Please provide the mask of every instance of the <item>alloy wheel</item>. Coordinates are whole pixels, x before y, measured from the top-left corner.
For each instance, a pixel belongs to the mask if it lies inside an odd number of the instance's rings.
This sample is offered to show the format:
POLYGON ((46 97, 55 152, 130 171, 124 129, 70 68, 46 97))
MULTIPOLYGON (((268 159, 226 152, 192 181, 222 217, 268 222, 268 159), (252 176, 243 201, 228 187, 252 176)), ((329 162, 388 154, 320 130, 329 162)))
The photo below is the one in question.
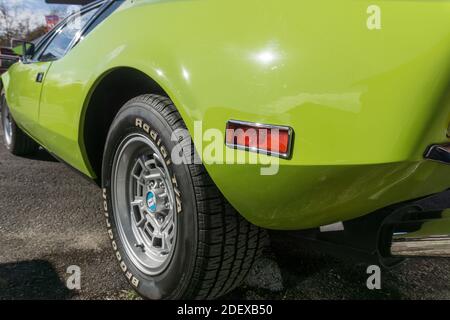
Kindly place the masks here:
POLYGON ((140 134, 132 134, 124 139, 117 149, 113 162, 112 175, 112 193, 115 219, 118 225, 119 235, 124 243, 125 249, 133 263, 144 273, 150 275, 162 273, 170 262, 176 242, 176 220, 174 200, 174 190, 168 169, 158 148, 149 138, 140 134))

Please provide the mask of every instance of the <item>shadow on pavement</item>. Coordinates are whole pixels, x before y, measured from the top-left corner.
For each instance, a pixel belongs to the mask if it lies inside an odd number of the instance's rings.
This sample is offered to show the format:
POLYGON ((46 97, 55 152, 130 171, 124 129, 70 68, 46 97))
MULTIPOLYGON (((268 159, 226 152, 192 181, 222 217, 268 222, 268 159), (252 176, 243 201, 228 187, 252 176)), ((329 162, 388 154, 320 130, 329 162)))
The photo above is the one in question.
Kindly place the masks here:
POLYGON ((324 253, 315 249, 306 242, 288 237, 279 232, 272 232, 271 237, 271 248, 280 267, 284 288, 288 291, 284 298, 291 299, 399 299, 405 298, 399 290, 396 284, 398 275, 395 268, 391 270, 383 269, 383 283, 381 290, 369 290, 366 285, 368 276, 367 267, 371 264, 353 257, 340 258, 337 256, 324 253))
POLYGON ((23 261, 15 263, 0 264, 0 300, 56 299, 66 299, 71 297, 72 293, 59 278, 57 273, 50 263, 44 260, 33 260, 31 261, 23 261))
POLYGON ((51 162, 58 162, 58 160, 51 155, 51 154, 41 147, 40 147, 38 151, 32 154, 25 156, 24 157, 24 158, 32 160, 44 161, 51 162))

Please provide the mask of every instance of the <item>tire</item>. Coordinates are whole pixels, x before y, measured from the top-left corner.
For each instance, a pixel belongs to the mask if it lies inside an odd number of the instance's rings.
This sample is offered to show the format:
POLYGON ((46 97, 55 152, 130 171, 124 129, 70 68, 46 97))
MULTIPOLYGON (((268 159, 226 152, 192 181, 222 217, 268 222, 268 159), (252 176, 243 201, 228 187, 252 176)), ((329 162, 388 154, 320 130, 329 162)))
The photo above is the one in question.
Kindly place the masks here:
MULTIPOLYGON (((248 272, 263 250, 267 237, 266 232, 243 219, 223 197, 201 164, 173 164, 170 154, 175 150, 177 141, 170 140, 175 133, 175 140, 191 141, 183 121, 172 102, 168 98, 155 95, 144 95, 133 99, 125 104, 118 113, 109 130, 103 159, 102 182, 106 222, 113 249, 122 271, 132 286, 142 297, 150 299, 212 299, 222 296, 236 287, 244 280, 248 272), (155 228, 158 213, 164 217, 164 224, 172 225, 169 229, 155 228), (145 176, 150 177, 169 177, 170 182, 165 180, 144 180, 145 176), (162 185, 164 193, 158 189, 162 185), (142 154, 141 163, 137 160, 142 154)), ((181 153, 185 159, 196 154, 194 148, 182 148, 181 153)))
POLYGON ((4 91, 2 90, 0 97, 1 101, 1 119, 3 134, 3 140, 5 145, 9 152, 15 155, 19 156, 23 156, 31 154, 38 150, 38 144, 22 131, 17 125, 9 111, 9 108, 6 102, 4 91))

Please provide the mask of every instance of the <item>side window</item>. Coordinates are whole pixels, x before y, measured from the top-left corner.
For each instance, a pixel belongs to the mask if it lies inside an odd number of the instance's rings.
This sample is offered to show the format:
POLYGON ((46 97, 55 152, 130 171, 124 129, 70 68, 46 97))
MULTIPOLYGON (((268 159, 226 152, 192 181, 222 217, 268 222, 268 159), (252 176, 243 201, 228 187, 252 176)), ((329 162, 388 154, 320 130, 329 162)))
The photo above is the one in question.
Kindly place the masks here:
POLYGON ((51 32, 45 35, 40 38, 35 40, 34 43, 36 44, 35 53, 32 58, 33 61, 37 60, 42 52, 46 47, 46 46, 51 39, 54 32, 52 30, 51 32))
POLYGON ((94 15, 98 9, 99 8, 85 12, 80 15, 76 15, 69 20, 63 27, 56 32, 56 34, 41 56, 40 61, 49 61, 56 60, 64 56, 70 45, 72 41, 79 33, 82 29, 87 23, 94 15))
POLYGON ((85 37, 102 22, 108 17, 119 7, 123 4, 124 0, 117 0, 113 2, 92 22, 84 32, 82 37, 80 41, 85 37))

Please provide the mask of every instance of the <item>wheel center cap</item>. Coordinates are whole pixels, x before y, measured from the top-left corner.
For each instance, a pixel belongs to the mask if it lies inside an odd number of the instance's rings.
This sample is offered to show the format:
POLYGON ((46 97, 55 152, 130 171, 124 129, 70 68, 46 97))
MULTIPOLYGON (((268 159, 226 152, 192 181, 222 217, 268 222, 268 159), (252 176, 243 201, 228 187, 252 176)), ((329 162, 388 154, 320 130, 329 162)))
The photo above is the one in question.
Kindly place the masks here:
POLYGON ((147 203, 148 210, 152 213, 156 212, 157 209, 156 196, 154 192, 151 191, 147 193, 146 201, 147 203))

